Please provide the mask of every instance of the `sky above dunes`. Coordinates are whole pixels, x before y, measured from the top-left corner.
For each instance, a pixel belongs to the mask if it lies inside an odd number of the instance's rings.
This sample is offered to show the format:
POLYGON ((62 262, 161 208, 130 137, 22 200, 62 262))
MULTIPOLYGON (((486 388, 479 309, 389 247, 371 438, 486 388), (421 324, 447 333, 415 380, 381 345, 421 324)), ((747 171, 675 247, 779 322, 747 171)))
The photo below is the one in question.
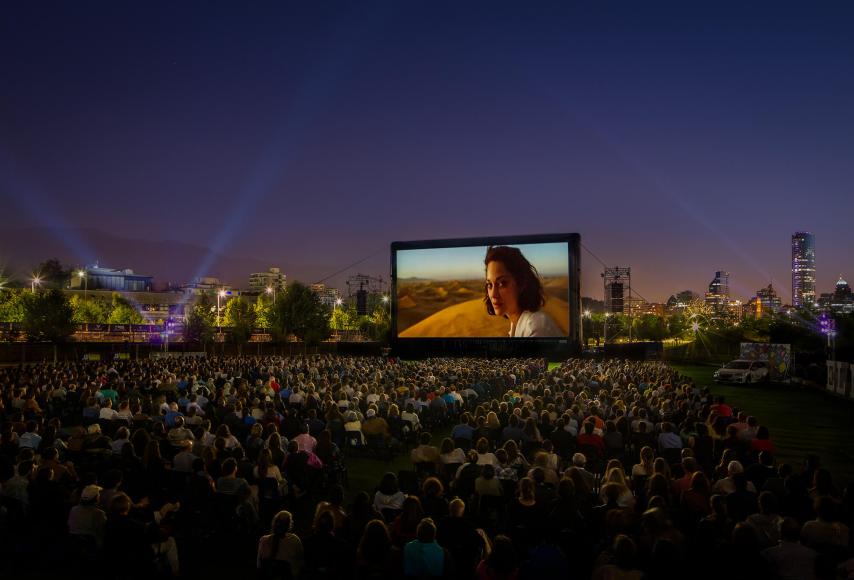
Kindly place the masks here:
MULTIPOLYGON (((398 278, 422 278, 432 280, 476 280, 485 278, 485 268, 484 261, 488 246, 469 246, 467 247, 419 249, 411 250, 399 250, 396 257, 398 278)), ((546 277, 568 277, 569 252, 567 243, 541 243, 539 244, 516 244, 512 246, 520 250, 523 255, 537 270, 540 275, 546 277)))
MULTIPOLYGON (((4 229, 41 228, 56 232, 76 263, 94 261, 100 251, 74 234, 75 228, 91 228, 129 239, 174 240, 207 248, 211 255, 185 267, 196 276, 218 270, 217 255, 253 257, 283 267, 290 278, 311 282, 324 278, 343 289, 346 275, 357 271, 388 277, 391 241, 579 231, 582 237, 582 294, 601 297, 601 263, 632 268, 634 289, 649 300, 663 300, 680 289, 705 290, 717 269, 729 270, 732 293, 745 298, 772 281, 786 302, 790 299, 790 236, 797 229, 815 233, 819 292, 830 291, 839 273, 854 278, 854 185, 854 4, 847 2, 774 2, 698 2, 196 2, 18 2, 5 6, 0 21, 0 223, 4 229)), ((242 285, 250 273, 232 265, 221 277, 242 285)))

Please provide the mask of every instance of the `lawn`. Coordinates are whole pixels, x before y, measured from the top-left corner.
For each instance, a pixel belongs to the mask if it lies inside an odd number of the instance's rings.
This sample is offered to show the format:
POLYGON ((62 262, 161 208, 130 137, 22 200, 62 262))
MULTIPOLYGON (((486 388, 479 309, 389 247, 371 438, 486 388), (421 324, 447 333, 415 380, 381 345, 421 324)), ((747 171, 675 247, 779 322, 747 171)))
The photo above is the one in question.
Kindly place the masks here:
POLYGON ((673 365, 680 371, 693 378, 699 386, 711 386, 713 394, 724 396, 729 404, 757 417, 760 423, 768 426, 777 451, 777 461, 787 462, 799 467, 808 453, 816 453, 820 458, 822 466, 831 470, 838 488, 854 478, 854 403, 830 395, 818 389, 778 383, 748 385, 715 384, 712 379, 715 366, 701 366, 673 365))

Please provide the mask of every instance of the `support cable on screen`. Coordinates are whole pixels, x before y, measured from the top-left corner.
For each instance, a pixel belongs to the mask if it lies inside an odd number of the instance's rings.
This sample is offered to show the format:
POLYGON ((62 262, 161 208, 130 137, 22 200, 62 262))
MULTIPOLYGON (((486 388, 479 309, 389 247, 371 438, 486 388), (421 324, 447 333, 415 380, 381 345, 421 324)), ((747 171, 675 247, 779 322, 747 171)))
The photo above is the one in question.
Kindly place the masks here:
POLYGON ((329 279, 341 274, 354 267, 376 256, 382 252, 387 250, 387 247, 383 247, 383 248, 349 265, 317 281, 316 283, 322 283, 329 279))

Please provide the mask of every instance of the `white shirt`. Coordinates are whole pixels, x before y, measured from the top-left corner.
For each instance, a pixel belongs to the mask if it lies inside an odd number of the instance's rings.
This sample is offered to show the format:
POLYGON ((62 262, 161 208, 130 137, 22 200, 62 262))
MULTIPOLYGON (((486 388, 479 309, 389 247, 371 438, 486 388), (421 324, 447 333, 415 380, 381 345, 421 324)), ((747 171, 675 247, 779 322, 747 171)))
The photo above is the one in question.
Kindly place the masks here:
POLYGON ((118 413, 111 408, 105 407, 100 409, 99 416, 100 419, 104 419, 111 420, 118 418, 118 413))
POLYGON ((511 337, 559 337, 566 335, 549 315, 543 311, 531 312, 526 310, 522 312, 516 324, 512 324, 508 335, 511 337))

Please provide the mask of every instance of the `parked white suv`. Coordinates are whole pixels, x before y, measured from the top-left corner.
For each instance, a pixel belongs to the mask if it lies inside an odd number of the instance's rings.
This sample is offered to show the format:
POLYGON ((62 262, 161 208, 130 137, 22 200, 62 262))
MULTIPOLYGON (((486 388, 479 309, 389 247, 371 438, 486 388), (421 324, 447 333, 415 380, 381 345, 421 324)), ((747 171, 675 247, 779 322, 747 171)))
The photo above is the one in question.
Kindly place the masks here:
POLYGON ((738 359, 730 362, 713 374, 714 381, 721 382, 753 383, 768 380, 769 376, 769 369, 767 361, 754 361, 742 359, 738 359))

